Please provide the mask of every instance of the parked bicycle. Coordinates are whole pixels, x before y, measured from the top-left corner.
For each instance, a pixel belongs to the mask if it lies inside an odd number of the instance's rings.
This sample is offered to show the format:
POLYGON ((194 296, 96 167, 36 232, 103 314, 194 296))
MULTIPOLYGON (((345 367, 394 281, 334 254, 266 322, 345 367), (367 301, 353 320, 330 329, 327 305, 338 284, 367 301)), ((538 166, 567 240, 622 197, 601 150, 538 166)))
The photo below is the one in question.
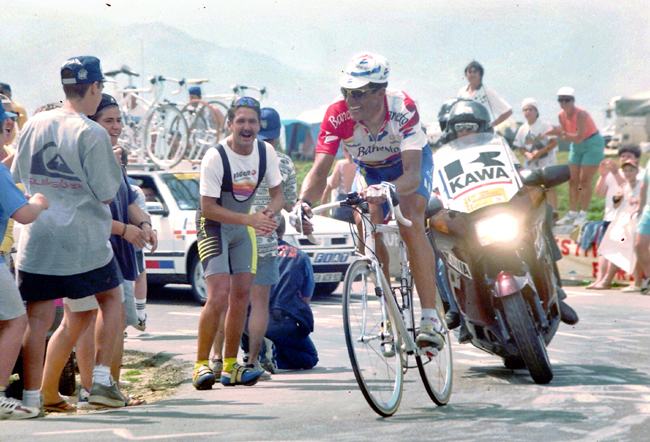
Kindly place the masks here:
MULTIPOLYGON (((371 408, 381 416, 391 416, 397 411, 402 397, 404 376, 409 369, 417 368, 426 390, 433 402, 440 406, 447 404, 450 398, 452 387, 452 359, 450 333, 445 324, 442 332, 445 342, 443 349, 420 348, 415 342, 418 331, 415 324, 415 307, 413 303, 413 279, 409 267, 407 250, 399 234, 399 226, 394 222, 385 225, 372 223, 364 199, 351 192, 345 200, 322 205, 311 210, 315 214, 339 207, 349 207, 359 213, 363 227, 364 254, 357 253, 357 259, 349 268, 345 277, 342 300, 344 329, 348 351, 358 385, 371 408), (398 284, 392 286, 386 279, 376 254, 373 233, 395 234, 398 238, 400 265, 401 270, 398 284)), ((385 182, 381 189, 389 203, 391 213, 398 222, 407 226, 412 223, 401 215, 399 200, 391 184, 385 182)), ((443 303, 438 292, 436 303, 441 318, 445 316, 443 303)), ((354 235, 356 230, 351 226, 354 235)))
POLYGON ((169 81, 181 84, 182 80, 159 76, 149 77, 151 86, 147 88, 134 88, 131 84, 131 78, 139 75, 124 66, 118 70, 105 72, 104 76, 113 77, 122 74, 129 76, 129 87, 122 89, 116 81, 115 97, 119 104, 123 117, 124 128, 118 144, 130 152, 136 152, 136 163, 146 164, 145 156, 149 158, 153 163, 162 168, 171 168, 182 160, 188 147, 189 135, 189 129, 182 113, 173 105, 161 102, 165 82, 169 81), (149 100, 145 99, 141 94, 153 94, 153 99, 149 100))

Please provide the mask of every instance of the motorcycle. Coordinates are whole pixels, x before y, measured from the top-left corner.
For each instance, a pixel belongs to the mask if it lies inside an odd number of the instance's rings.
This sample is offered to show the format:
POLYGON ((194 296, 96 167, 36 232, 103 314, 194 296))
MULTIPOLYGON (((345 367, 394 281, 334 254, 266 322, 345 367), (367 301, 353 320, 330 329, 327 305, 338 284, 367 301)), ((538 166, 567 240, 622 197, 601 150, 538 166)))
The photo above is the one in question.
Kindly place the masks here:
POLYGON ((431 199, 427 213, 430 240, 443 262, 451 295, 469 332, 471 343, 479 349, 503 358, 508 368, 527 368, 536 384, 547 384, 553 379, 553 373, 546 349, 560 325, 561 315, 558 294, 558 274, 550 242, 554 241, 550 228, 545 191, 569 180, 570 173, 567 165, 551 166, 533 172, 516 170, 518 163, 506 141, 496 134, 480 133, 453 140, 435 154, 434 188, 438 190, 437 196, 431 199))

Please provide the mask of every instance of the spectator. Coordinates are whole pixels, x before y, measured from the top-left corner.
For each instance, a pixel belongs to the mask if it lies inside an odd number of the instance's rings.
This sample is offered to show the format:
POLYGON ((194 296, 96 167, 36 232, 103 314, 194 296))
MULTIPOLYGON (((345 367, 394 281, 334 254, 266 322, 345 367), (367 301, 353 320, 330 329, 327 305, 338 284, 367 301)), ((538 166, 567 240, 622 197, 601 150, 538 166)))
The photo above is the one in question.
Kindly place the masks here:
MULTIPOLYGON (((616 222, 621 217, 627 215, 629 220, 630 211, 638 213, 638 208, 640 201, 640 190, 641 186, 637 178, 638 172, 638 165, 636 160, 624 160, 621 165, 621 170, 626 180, 617 193, 613 198, 613 205, 616 210, 616 214, 612 222, 616 222)), ((609 289, 616 273, 619 269, 617 266, 610 262, 603 279, 587 287, 588 289, 605 290, 609 289)))
POLYGON ((309 335, 314 329, 314 323, 313 314, 309 305, 315 285, 313 271, 310 259, 306 253, 282 240, 285 228, 284 218, 280 220, 277 231, 278 235, 278 260, 280 275, 280 281, 272 287, 270 298, 270 311, 271 317, 266 335, 274 344, 277 352, 276 361, 279 369, 311 369, 318 363, 317 351, 309 335))
POLYGON ((200 87, 198 86, 193 86, 188 89, 189 94, 189 101, 194 101, 201 100, 202 98, 202 92, 200 87))
MULTIPOLYGON (((271 286, 278 283, 279 279, 277 256, 278 245, 276 233, 267 236, 260 234, 256 235, 258 263, 250 298, 250 312, 247 324, 248 346, 246 350, 249 354, 248 363, 257 366, 261 364, 262 368, 270 373, 275 373, 275 368, 272 359, 265 353, 260 352, 269 321, 269 295, 271 286)), ((280 116, 276 110, 271 108, 262 108, 261 112, 260 129, 257 135, 258 139, 265 141, 275 148, 282 181, 282 194, 284 198, 284 209, 290 211, 297 199, 297 184, 295 167, 290 157, 278 151, 280 134, 282 128, 280 116)), ((252 206, 251 213, 263 210, 271 204, 271 197, 266 179, 263 179, 255 195, 252 206)), ((275 216, 275 222, 280 222, 282 215, 279 211, 275 216)))
POLYGON ((477 101, 482 104, 487 108, 491 118, 490 126, 495 127, 512 115, 512 110, 509 104, 497 95, 495 91, 482 83, 484 73, 484 69, 481 64, 476 61, 472 61, 465 69, 465 75, 469 82, 469 85, 460 89, 458 97, 470 99, 477 101))
MULTIPOLYGON (((82 299, 64 299, 65 309, 64 320, 52 337, 48 346, 41 392, 45 403, 61 405, 47 407, 51 411, 70 412, 75 411, 75 407, 67 403, 58 394, 58 378, 73 347, 77 343, 76 351, 82 382, 79 395, 81 405, 89 404, 89 393, 91 386, 90 374, 94 352, 94 324, 98 305, 95 297, 90 296, 82 299)), ((110 204, 113 219, 110 240, 116 261, 125 280, 122 285, 123 313, 120 322, 122 331, 126 320, 126 325, 138 324, 133 296, 133 282, 136 278, 135 246, 142 248, 147 242, 151 242, 155 250, 156 240, 148 218, 134 202, 136 195, 130 190, 125 172, 123 170, 123 180, 116 196, 110 204)), ((123 162, 122 150, 116 145, 121 132, 121 117, 117 103, 111 95, 103 94, 96 113, 88 118, 99 123, 109 134, 118 163, 123 162)), ((111 368, 111 373, 118 386, 123 346, 123 333, 118 333, 111 368)), ((143 404, 134 399, 123 398, 126 406, 143 404)))
MULTIPOLYGON (((537 101, 533 98, 525 98, 522 103, 522 108, 526 122, 519 128, 515 137, 514 144, 525 157, 525 162, 524 167, 533 170, 557 164, 555 147, 558 145, 556 138, 543 135, 553 127, 548 123, 539 119, 539 114, 537 101)), ((557 193, 553 187, 546 192, 547 200, 551 205, 554 212, 557 210, 557 193)))
MULTIPOLYGON (((37 417, 40 411, 40 407, 30 407, 15 399, 6 397, 6 391, 11 374, 19 354, 23 335, 27 326, 28 322, 25 308, 13 278, 7 266, 0 264, 0 347, 2 354, 0 361, 0 419, 23 419, 37 417)), ((10 217, 24 224, 32 223, 42 211, 48 209, 48 202, 42 194, 36 194, 28 200, 20 189, 16 187, 9 171, 6 166, 0 164, 0 236, 4 236, 4 231, 10 217)), ((0 105, 0 146, 3 146, 8 134, 5 130, 7 118, 16 117, 16 114, 5 112, 4 108, 0 105)))
POLYGON ((256 270, 256 244, 252 238, 252 229, 269 235, 277 228, 272 216, 283 208, 284 202, 280 185, 282 180, 273 147, 256 139, 260 126, 260 107, 258 101, 249 97, 243 97, 233 101, 228 113, 228 125, 231 135, 213 149, 209 149, 201 164, 201 180, 200 184, 201 206, 197 213, 198 248, 206 279, 208 298, 199 320, 197 359, 194 369, 193 385, 198 390, 210 389, 217 379, 209 366, 209 356, 223 311, 227 311, 225 321, 225 345, 222 371, 220 377, 221 384, 228 386, 255 384, 264 371, 254 367, 237 364, 237 353, 245 325, 251 290, 256 270), (266 208, 250 214, 254 195, 263 178, 267 178, 271 200, 266 208))
MULTIPOLYGON (((329 203, 332 191, 335 190, 337 194, 336 201, 345 200, 347 196, 351 191, 356 173, 357 165, 352 161, 352 157, 348 150, 344 148, 342 151, 345 157, 345 160, 340 160, 335 164, 333 172, 329 178, 321 199, 321 204, 329 203)), ((350 223, 354 223, 354 210, 348 207, 340 207, 332 211, 332 218, 350 223)))
MULTIPOLYGON (((12 102, 13 112, 17 114, 16 121, 18 125, 18 130, 21 130, 28 119, 27 113, 23 106, 12 100, 12 91, 10 85, 6 83, 0 83, 0 94, 5 95, 12 102)), ((12 144, 15 137, 17 131, 13 130, 11 137, 7 144, 12 144)))
POLYGON ((580 225, 587 221, 587 213, 592 197, 592 179, 598 170, 598 166, 604 158, 604 151, 605 143, 590 115, 583 109, 575 106, 575 93, 573 88, 567 87, 561 87, 557 93, 561 110, 559 114, 560 126, 554 127, 544 134, 557 136, 563 141, 571 143, 568 163, 571 174, 569 185, 569 212, 556 223, 559 225, 580 225))
MULTIPOLYGON (((605 198, 605 207, 603 219, 605 226, 605 231, 614 219, 617 211, 614 205, 613 199, 619 192, 621 187, 626 181, 619 166, 612 159, 605 159, 600 163, 599 168, 600 176, 594 189, 597 195, 605 198)), ((618 269, 615 265, 601 255, 599 255, 598 262, 598 270, 596 280, 586 288, 588 289, 605 287, 609 288, 611 281, 607 284, 603 284, 611 270, 613 270, 612 279, 618 269)), ((620 159, 621 163, 632 161, 638 164, 641 152, 638 146, 634 145, 625 145, 618 149, 618 155, 620 159)), ((634 272, 634 284, 622 290, 625 292, 640 292, 642 279, 641 268, 637 262, 634 272)), ((637 177, 638 181, 642 183, 644 172, 638 172, 637 177)))
MULTIPOLYGON (((50 210, 23 230, 16 263, 20 293, 26 303, 29 325, 23 339, 24 392, 23 403, 31 408, 42 406, 40 395, 46 334, 52 323, 54 312, 53 300, 67 296, 78 299, 95 294, 100 308, 96 338, 97 345, 90 401, 113 407, 123 407, 124 402, 110 374, 110 368, 120 323, 120 272, 113 260, 113 253, 108 243, 112 222, 108 205, 116 195, 121 179, 121 171, 112 150, 106 130, 86 117, 95 113, 101 99, 104 79, 99 60, 89 55, 69 59, 61 68, 61 77, 66 100, 62 108, 51 112, 44 112, 29 120, 23 128, 12 170, 14 181, 23 183, 27 194, 43 193, 50 203, 50 210)), ((44 404, 55 406, 66 404, 44 404)))

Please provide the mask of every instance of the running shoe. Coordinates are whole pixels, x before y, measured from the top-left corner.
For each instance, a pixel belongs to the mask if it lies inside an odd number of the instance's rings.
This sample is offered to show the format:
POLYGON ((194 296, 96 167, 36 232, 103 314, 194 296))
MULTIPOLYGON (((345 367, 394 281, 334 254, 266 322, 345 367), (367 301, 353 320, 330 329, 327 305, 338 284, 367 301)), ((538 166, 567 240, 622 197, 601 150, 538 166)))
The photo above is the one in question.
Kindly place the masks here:
POLYGON ((219 359, 215 358, 210 361, 210 368, 215 376, 216 380, 220 379, 221 373, 223 369, 223 363, 222 359, 219 359))
POLYGON ((138 317, 137 322, 137 324, 132 325, 133 327, 134 328, 140 331, 145 331, 146 329, 146 325, 147 315, 146 312, 144 318, 142 318, 138 317))
POLYGON ((556 223, 556 225, 560 226, 567 225, 572 225, 577 217, 577 213, 574 215, 569 212, 563 217, 559 219, 556 223))
POLYGON ((107 407, 117 408, 124 407, 125 401, 113 379, 111 377, 112 385, 106 386, 97 382, 93 382, 88 400, 89 404, 98 405, 103 405, 107 407))
POLYGON ((270 339, 264 338, 265 353, 261 354, 259 358, 261 367, 269 373, 275 374, 278 368, 275 357, 276 350, 275 345, 270 339))
POLYGON ((80 387, 78 397, 78 401, 77 408, 80 410, 95 410, 103 407, 102 405, 90 404, 89 399, 90 394, 89 391, 82 387, 80 387))

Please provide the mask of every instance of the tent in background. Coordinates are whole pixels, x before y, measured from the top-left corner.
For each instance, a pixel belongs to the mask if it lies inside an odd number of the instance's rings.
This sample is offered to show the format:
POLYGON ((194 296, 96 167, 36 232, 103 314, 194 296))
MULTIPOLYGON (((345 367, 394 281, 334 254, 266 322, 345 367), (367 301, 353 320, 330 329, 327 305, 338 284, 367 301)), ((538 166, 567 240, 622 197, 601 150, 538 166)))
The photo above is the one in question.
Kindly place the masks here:
POLYGON ((616 114, 620 116, 644 116, 650 113, 650 91, 646 91, 641 93, 618 98, 615 103, 616 114))
MULTIPOLYGON (((308 160, 313 160, 321 124, 329 104, 325 104, 317 108, 302 112, 294 119, 282 120, 282 124, 285 130, 285 142, 286 154, 293 158, 308 160)), ((340 149, 335 158, 344 158, 340 149)))

